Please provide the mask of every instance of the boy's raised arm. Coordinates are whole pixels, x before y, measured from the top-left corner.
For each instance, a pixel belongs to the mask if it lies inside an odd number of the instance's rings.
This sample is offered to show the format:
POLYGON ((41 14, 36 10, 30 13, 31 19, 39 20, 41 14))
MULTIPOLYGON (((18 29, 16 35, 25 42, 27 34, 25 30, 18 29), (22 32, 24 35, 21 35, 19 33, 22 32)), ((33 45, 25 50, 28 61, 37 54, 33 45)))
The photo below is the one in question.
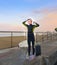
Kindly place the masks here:
POLYGON ((35 23, 34 27, 39 27, 39 24, 34 22, 35 23))
POLYGON ((26 21, 22 22, 23 24, 24 25, 27 27, 28 25, 27 26, 26 21))

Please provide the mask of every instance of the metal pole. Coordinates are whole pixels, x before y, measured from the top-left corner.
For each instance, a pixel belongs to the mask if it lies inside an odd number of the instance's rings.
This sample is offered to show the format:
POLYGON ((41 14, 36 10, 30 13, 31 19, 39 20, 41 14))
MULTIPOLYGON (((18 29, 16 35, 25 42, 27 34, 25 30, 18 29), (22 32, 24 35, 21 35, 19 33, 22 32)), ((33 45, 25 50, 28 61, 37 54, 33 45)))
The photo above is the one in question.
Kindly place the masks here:
POLYGON ((51 41, 52 39, 52 32, 51 34, 51 41))
POLYGON ((38 45, 36 43, 38 43, 37 38, 37 34, 39 33, 35 32, 35 41, 35 45, 38 45))
POLYGON ((37 31, 35 34, 35 42, 37 42, 37 31))
POLYGON ((48 39, 48 31, 47 33, 47 41, 48 39))
POLYGON ((42 31, 42 33, 42 44, 44 40, 43 33, 42 31))
POLYGON ((11 32, 11 47, 12 49, 13 38, 12 40, 13 32, 11 32))

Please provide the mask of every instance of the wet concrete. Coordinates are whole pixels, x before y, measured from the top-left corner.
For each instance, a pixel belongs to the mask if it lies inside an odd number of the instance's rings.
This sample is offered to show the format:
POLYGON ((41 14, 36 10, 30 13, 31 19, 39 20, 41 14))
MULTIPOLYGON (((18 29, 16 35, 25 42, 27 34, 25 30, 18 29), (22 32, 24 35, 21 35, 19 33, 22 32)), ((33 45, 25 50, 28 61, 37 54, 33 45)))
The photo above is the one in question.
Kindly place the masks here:
MULTIPOLYGON (((25 48, 21 48, 15 47, 17 48, 10 49, 9 51, 2 53, 0 53, 0 65, 23 65, 23 64, 26 59, 27 49, 25 48)), ((48 43, 41 43, 41 47, 42 51, 41 49, 42 53, 42 56, 48 56, 55 52, 56 50, 57 52, 57 41, 54 42, 50 43, 52 42, 48 43)), ((38 59, 38 58, 37 57, 37 59, 38 59)), ((55 64, 56 65, 57 63, 55 64)))

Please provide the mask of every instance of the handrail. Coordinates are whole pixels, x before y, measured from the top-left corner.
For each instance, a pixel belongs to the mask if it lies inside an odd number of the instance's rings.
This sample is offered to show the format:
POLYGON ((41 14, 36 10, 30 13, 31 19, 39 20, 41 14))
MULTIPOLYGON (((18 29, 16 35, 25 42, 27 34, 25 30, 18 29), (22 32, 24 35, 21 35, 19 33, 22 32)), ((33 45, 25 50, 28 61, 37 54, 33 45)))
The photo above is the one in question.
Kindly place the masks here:
MULTIPOLYGON (((39 39, 41 43, 42 42, 49 40, 47 41, 57 40, 57 33, 55 32, 34 32, 35 34, 35 38, 36 42, 39 42, 39 39), (40 36, 42 38, 37 37, 40 36)), ((25 33, 25 37, 25 39, 27 35, 26 34, 28 32, 24 31, 0 31, 0 35, 6 33, 10 33, 10 37, 11 41, 10 40, 11 46, 12 48, 13 46, 11 45, 15 43, 13 43, 14 34, 12 33, 19 33, 17 34, 21 33, 19 34, 24 33, 25 33)), ((21 36, 20 34, 19 38, 21 36)), ((6 35, 5 34, 5 36, 6 36, 6 35)), ((15 34, 15 36, 16 36, 16 35, 15 34)), ((0 38, 1 39, 1 36, 0 38)), ((20 42, 20 39, 19 40, 20 42)), ((0 40, 1 41, 3 40, 0 40)), ((7 40, 6 39, 6 41, 7 41, 7 40)), ((5 43, 5 42, 4 41, 4 43, 5 43)), ((1 44, 1 43, 0 42, 0 44, 1 44)))

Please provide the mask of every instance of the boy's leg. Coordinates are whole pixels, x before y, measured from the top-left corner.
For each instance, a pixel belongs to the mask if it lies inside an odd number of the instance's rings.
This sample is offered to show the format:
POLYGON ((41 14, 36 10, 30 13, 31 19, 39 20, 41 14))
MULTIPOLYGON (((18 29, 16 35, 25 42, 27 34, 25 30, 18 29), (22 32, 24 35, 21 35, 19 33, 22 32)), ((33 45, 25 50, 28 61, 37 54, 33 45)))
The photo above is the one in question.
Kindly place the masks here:
POLYGON ((35 50, 34 47, 34 41, 32 41, 32 54, 34 55, 35 50))
POLYGON ((28 54, 30 57, 31 45, 31 44, 29 40, 28 41, 28 54))

